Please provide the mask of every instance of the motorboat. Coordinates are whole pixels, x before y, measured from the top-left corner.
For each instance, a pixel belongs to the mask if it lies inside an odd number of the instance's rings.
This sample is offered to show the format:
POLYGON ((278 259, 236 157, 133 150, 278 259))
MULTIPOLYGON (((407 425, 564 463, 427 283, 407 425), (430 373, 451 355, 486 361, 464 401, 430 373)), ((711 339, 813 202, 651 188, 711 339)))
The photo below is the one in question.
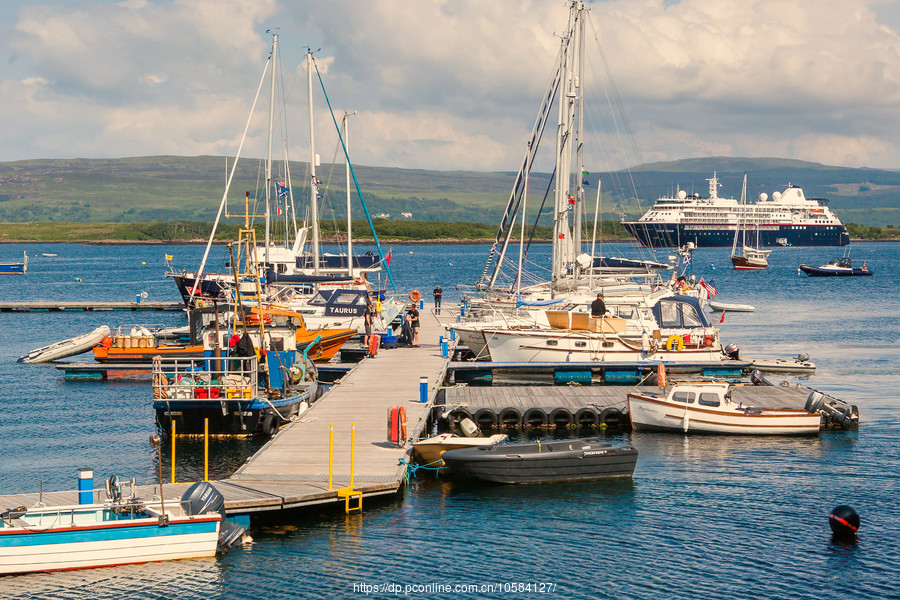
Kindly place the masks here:
POLYGON ((23 259, 20 263, 16 261, 12 262, 5 262, 7 261, 0 262, 0 274, 26 274, 28 262, 27 250, 23 254, 23 259))
POLYGON ((196 344, 170 344, 161 342, 155 334, 145 327, 136 325, 129 330, 125 327, 119 327, 117 331, 105 336, 93 346, 92 351, 95 361, 102 363, 117 364, 131 364, 149 367, 155 356, 163 356, 169 358, 198 358, 203 356, 203 346, 196 344))
POLYGON ((628 410, 634 431, 664 431, 688 433, 763 435, 814 435, 819 433, 823 423, 822 416, 819 412, 801 409, 755 407, 732 400, 732 385, 725 382, 686 382, 673 385, 666 396, 642 392, 627 394, 628 410))
POLYGON ((110 327, 103 325, 90 332, 64 340, 36 349, 21 357, 16 361, 23 363, 40 363, 52 361, 86 352, 99 343, 110 334, 110 327))
POLYGON ((412 444, 422 464, 430 466, 438 464, 443 465, 441 456, 446 452, 451 450, 500 444, 508 441, 508 436, 504 434, 497 434, 487 437, 478 436, 474 437, 461 436, 453 433, 444 433, 419 441, 412 444))
POLYGON ((826 264, 819 267, 814 267, 804 264, 799 265, 799 270, 809 276, 817 277, 822 276, 869 276, 874 275, 874 271, 869 270, 865 261, 861 267, 853 267, 850 258, 845 256, 841 258, 833 260, 826 264))
MULTIPOLYGON (((165 502, 161 499, 146 500, 135 497, 135 482, 131 479, 131 495, 125 498, 118 478, 114 476, 107 483, 107 499, 100 503, 87 502, 77 505, 21 507, 7 510, 0 514, 0 574, 16 574, 45 571, 56 571, 215 556, 218 548, 236 540, 243 533, 225 527, 224 498, 209 482, 199 482, 190 487, 178 502, 165 502), (227 529, 229 540, 222 537, 227 529)), ((89 500, 93 500, 93 491, 84 492, 89 500)))
POLYGON ((441 456, 452 474, 463 477, 498 483, 539 483, 564 482, 632 477, 638 454, 632 446, 613 446, 596 437, 540 442, 502 444, 450 450, 441 456))

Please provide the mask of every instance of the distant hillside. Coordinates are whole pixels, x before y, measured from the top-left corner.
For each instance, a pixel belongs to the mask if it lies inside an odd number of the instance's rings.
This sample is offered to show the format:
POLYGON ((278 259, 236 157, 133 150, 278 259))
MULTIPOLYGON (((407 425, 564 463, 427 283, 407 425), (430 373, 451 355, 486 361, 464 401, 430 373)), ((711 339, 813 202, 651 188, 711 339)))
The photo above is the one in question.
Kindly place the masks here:
MULTIPOLYGON (((213 221, 224 189, 227 165, 225 157, 190 157, 158 156, 118 159, 32 160, 0 163, 0 222, 149 222, 178 220, 204 222, 213 221)), ((623 214, 638 215, 658 197, 679 188, 706 195, 708 178, 716 171, 722 184, 720 196, 739 196, 742 173, 748 170, 752 197, 786 188, 789 183, 803 187, 807 197, 825 197, 843 220, 871 226, 900 226, 900 171, 835 167, 801 161, 766 158, 734 158, 712 157, 642 165, 625 172, 586 175, 591 196, 602 178, 602 211, 604 218, 619 218, 623 214)), ((491 172, 434 171, 354 166, 370 215, 389 214, 391 220, 497 223, 502 215, 515 173, 491 172)), ((325 221, 344 219, 346 203, 342 164, 324 164, 317 171, 324 192, 319 211, 325 221)), ((242 213, 244 193, 262 188, 262 164, 245 159, 237 171, 229 198, 230 213, 242 213)), ((308 209, 307 163, 293 162, 290 167, 294 183, 294 198, 300 212, 308 209)), ((531 181, 532 198, 529 203, 531 215, 541 201, 550 177, 546 174, 534 174, 531 181)), ((365 217, 354 192, 354 218, 365 217)))

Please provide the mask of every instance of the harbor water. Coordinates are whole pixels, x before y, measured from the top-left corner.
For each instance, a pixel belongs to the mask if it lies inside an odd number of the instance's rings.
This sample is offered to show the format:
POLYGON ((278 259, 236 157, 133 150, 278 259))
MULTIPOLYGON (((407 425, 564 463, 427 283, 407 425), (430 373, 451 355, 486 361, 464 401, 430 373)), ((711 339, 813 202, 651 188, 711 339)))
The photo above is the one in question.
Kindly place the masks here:
MULTIPOLYGON (((900 573, 900 406, 897 379, 900 368, 900 243, 855 244, 851 258, 875 271, 873 278, 811 278, 796 275, 800 262, 817 266, 841 255, 841 248, 775 248, 766 271, 737 273, 730 268, 727 247, 695 251, 693 273, 715 282, 721 301, 755 305, 754 313, 726 313, 721 328, 724 341, 739 344, 742 358, 786 358, 806 352, 819 368, 809 379, 773 374, 771 379, 815 388, 859 407, 862 423, 857 431, 829 431, 808 439, 692 436, 610 433, 611 442, 631 443, 641 452, 632 481, 518 486, 476 485, 420 474, 400 498, 367 504, 362 515, 330 510, 280 514, 253 522, 251 543, 217 558, 0 578, 0 598, 388 598, 784 598, 793 599, 896 598, 900 573), (832 539, 826 515, 840 503, 854 507, 862 518, 858 538, 853 544, 832 539)), ((93 467, 97 486, 112 473, 146 483, 156 480, 156 456, 146 441, 155 429, 148 381, 67 382, 53 366, 15 363, 28 350, 105 325, 183 325, 180 312, 0 312, 0 494, 75 488, 77 468, 93 467)), ((165 254, 180 268, 196 269, 203 248, 187 246, 96 246, 48 245, 0 245, 5 257, 31 256, 28 275, 0 278, 0 301, 61 300, 133 301, 144 290, 152 301, 177 301, 175 285, 163 276, 165 254)), ((400 292, 419 289, 427 301, 435 284, 441 283, 447 304, 457 300, 455 284, 471 284, 480 276, 489 247, 482 245, 393 246, 391 269, 400 292)), ((210 479, 228 475, 262 444, 261 440, 212 441, 210 479)), ((185 482, 202 476, 202 442, 178 441, 175 478, 185 482)), ((604 253, 619 256, 635 252, 631 245, 604 246, 604 253)), ((532 261, 547 261, 549 245, 531 250, 532 261)), ((170 446, 164 445, 163 472, 170 479, 170 446)), ((220 248, 212 268, 221 269, 225 250, 220 248)))

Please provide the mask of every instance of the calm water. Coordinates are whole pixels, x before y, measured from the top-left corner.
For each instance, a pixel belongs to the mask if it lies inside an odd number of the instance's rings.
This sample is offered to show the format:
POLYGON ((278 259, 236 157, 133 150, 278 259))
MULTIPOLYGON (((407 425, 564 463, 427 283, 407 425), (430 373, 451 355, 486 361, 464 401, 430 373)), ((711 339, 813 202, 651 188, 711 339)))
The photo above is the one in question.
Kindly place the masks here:
MULTIPOLYGON (((612 439, 633 443, 641 452, 633 481, 531 486, 472 486, 425 477, 414 482, 403 498, 368 505, 364 515, 301 514, 253 524, 254 543, 221 558, 0 579, 1 598, 366 598, 362 584, 389 586, 367 597, 476 598, 876 598, 897 597, 900 551, 897 373, 900 369, 900 244, 857 244, 853 259, 866 260, 876 276, 843 280, 797 277, 796 266, 803 262, 818 265, 840 254, 840 249, 776 248, 766 272, 737 273, 729 269, 728 248, 696 251, 694 270, 717 283, 721 300, 755 305, 755 314, 726 313, 722 336, 741 345, 743 356, 776 358, 807 352, 820 368, 806 384, 860 406, 862 424, 857 432, 830 432, 813 439, 686 438, 657 434, 623 435, 612 439), (852 504, 863 518, 857 544, 833 543, 826 514, 836 504, 852 504), (530 582, 533 591, 503 591, 530 582)), ((0 313, 0 492, 73 488, 77 467, 93 467, 98 480, 114 473, 151 482, 156 462, 146 442, 154 428, 147 382, 67 383, 53 367, 15 364, 15 359, 33 348, 107 324, 179 324, 183 316, 163 313, 0 313)), ((106 247, 63 245, 22 246, 0 246, 1 258, 56 251, 59 257, 32 259, 27 276, 0 278, 0 300, 129 300, 146 290, 151 300, 177 300, 174 285, 162 276, 165 253, 174 254, 176 265, 195 268, 203 249, 194 247, 106 247)), ((428 291, 441 282, 448 302, 455 299, 455 283, 470 284, 481 274, 486 246, 395 246, 392 265, 398 288, 428 291)), ((231 472, 255 449, 258 442, 216 443, 213 447, 212 476, 231 472)), ((186 442, 178 447, 177 478, 186 480, 200 475, 202 449, 186 442)), ((550 251, 544 246, 532 254, 538 262, 550 251)))

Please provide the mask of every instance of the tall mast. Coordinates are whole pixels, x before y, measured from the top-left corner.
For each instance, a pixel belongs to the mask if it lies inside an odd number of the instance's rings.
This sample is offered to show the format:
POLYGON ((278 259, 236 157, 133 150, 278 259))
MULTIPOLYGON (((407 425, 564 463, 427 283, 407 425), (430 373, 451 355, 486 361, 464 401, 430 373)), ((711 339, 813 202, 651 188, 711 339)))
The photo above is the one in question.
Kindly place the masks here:
POLYGON ((318 202, 318 184, 316 174, 316 158, 314 140, 313 89, 312 82, 313 60, 312 51, 308 49, 307 54, 308 88, 309 122, 310 128, 309 133, 311 189, 311 215, 313 238, 313 250, 314 274, 319 275, 319 258, 320 254, 319 241, 318 202))
POLYGON ((264 262, 269 266, 270 226, 270 212, 272 177, 272 150, 274 123, 275 103, 277 51, 277 46, 278 34, 274 33, 273 38, 271 61, 271 78, 268 133, 268 142, 266 166, 265 213, 265 243, 264 262))
MULTIPOLYGON (((348 157, 345 164, 346 180, 347 223, 347 249, 348 271, 349 276, 353 277, 352 231, 351 190, 350 185, 351 181, 350 164, 348 157)), ((349 120, 350 114, 345 111, 343 118, 343 134, 345 149, 349 158, 349 120)), ((357 114, 355 110, 353 114, 357 114)))
MULTIPOLYGON (((583 206, 585 201, 583 184, 584 158, 583 154, 584 144, 583 134, 584 108, 582 77, 584 57, 584 32, 583 3, 578 2, 578 13, 573 46, 575 61, 573 72, 574 98, 573 110, 576 111, 576 122, 574 140, 576 147, 576 162, 574 175, 575 193, 573 232, 573 247, 575 256, 582 254, 582 220, 583 206)), ((573 269, 577 268, 577 264, 573 263, 573 269)), ((578 274, 573 271, 573 275, 578 274)))

